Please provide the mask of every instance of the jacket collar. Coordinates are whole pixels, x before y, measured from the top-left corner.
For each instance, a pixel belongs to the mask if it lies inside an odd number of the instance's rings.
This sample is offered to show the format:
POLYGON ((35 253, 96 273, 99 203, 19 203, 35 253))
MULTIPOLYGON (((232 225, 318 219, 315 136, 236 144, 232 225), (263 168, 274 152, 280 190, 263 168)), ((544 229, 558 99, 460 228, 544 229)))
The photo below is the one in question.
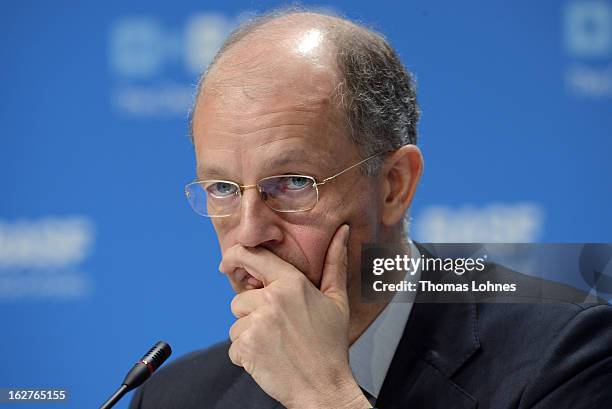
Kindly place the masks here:
MULTIPOLYGON (((436 407, 471 408, 476 407, 477 403, 475 399, 453 382, 452 377, 480 347, 477 320, 477 306, 470 298, 456 299, 455 303, 441 302, 435 295, 418 293, 409 319, 386 377, 377 404, 381 408, 430 407, 434 398, 436 407)), ((424 272, 420 279, 437 282, 444 281, 444 275, 434 272, 424 272)), ((415 243, 424 257, 431 257, 430 253, 419 244, 415 243)))

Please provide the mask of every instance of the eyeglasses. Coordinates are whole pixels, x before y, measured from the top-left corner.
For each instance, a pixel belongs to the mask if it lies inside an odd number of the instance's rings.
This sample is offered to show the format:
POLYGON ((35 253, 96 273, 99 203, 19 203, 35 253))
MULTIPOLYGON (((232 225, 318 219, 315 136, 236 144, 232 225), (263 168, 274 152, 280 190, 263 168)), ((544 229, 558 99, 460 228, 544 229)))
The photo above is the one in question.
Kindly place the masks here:
POLYGON ((185 194, 193 210, 200 215, 213 218, 226 217, 235 213, 240 208, 242 195, 246 189, 257 188, 263 202, 274 211, 285 213, 301 212, 313 209, 319 201, 319 187, 350 170, 386 152, 381 152, 368 157, 331 176, 326 178, 319 182, 312 176, 292 174, 270 176, 262 179, 252 185, 240 185, 232 181, 220 180, 209 180, 195 181, 185 186, 185 194))

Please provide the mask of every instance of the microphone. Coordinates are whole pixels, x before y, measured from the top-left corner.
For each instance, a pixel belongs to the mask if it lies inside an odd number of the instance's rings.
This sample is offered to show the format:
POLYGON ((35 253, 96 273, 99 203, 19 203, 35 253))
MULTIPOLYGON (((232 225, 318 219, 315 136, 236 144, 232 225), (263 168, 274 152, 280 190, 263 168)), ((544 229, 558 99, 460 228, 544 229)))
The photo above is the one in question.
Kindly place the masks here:
POLYGON ((128 373, 123 381, 122 385, 117 390, 99 409, 107 409, 111 408, 128 392, 139 386, 147 380, 155 370, 159 368, 172 353, 170 345, 163 341, 159 341, 138 361, 128 373))

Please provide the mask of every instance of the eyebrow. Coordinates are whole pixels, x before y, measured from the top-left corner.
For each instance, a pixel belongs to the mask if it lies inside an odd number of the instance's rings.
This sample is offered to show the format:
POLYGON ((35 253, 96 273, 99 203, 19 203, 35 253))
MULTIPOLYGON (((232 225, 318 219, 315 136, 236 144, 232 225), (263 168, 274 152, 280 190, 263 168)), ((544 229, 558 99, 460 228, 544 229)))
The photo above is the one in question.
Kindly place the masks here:
MULTIPOLYGON (((315 166, 320 169, 323 166, 328 167, 329 165, 328 161, 320 156, 314 156, 308 151, 294 149, 284 152, 280 155, 275 157, 268 161, 264 162, 263 167, 263 175, 272 174, 274 169, 282 168, 293 163, 296 167, 299 165, 305 165, 315 166)), ((197 166, 197 175, 200 180, 220 178, 218 179, 228 179, 228 172, 221 167, 215 165, 205 166, 207 165, 197 166)))

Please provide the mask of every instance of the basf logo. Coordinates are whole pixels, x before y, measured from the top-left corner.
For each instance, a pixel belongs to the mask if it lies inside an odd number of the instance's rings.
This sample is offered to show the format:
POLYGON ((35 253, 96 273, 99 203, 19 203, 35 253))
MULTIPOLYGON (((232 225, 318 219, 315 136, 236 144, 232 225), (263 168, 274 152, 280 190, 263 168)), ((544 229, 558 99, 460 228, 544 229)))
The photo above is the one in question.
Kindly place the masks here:
POLYGON ((94 228, 91 220, 83 217, 68 217, 58 218, 48 217, 42 219, 0 220, 0 300, 41 299, 74 299, 88 296, 92 290, 91 277, 83 271, 81 266, 91 253, 94 243, 94 228))
POLYGON ((544 208, 536 203, 524 202, 526 203, 493 203, 480 206, 466 205, 459 207, 440 205, 429 206, 422 210, 415 219, 414 232, 417 239, 424 242, 451 243, 464 243, 487 242, 493 243, 512 242, 522 243, 537 242, 542 236, 544 230, 545 212, 544 208))

